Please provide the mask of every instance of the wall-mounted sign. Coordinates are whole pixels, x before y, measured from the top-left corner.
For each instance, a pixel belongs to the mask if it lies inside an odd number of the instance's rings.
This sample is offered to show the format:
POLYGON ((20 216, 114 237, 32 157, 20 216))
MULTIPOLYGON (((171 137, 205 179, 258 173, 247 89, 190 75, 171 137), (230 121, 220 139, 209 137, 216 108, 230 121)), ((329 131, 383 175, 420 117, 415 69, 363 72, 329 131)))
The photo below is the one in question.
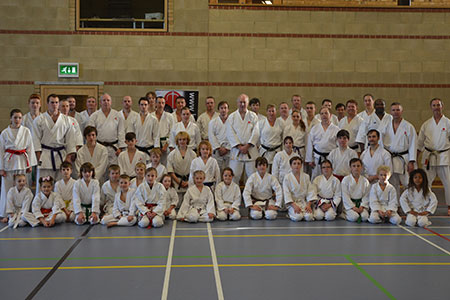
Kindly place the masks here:
POLYGON ((191 111, 195 118, 196 117, 198 116, 198 108, 199 92, 197 91, 170 90, 169 90, 156 90, 155 92, 158 97, 161 96, 165 98, 167 104, 171 106, 174 110, 176 108, 175 103, 176 98, 180 96, 182 96, 186 99, 187 105, 191 111))
POLYGON ((58 63, 58 77, 63 78, 79 78, 79 63, 58 63))

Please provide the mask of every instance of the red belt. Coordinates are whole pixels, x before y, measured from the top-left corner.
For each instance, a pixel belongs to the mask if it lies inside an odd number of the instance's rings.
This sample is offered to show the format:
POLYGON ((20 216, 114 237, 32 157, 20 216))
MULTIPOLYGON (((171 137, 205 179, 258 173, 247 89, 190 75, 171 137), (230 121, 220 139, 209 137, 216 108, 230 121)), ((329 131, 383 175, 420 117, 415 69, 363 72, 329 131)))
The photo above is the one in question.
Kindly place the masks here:
POLYGON ((342 181, 345 176, 341 175, 332 174, 341 182, 342 182, 342 181))
POLYGON ((27 169, 30 166, 29 161, 28 155, 26 151, 26 149, 21 150, 5 149, 6 152, 11 154, 8 160, 9 161, 12 157, 14 155, 24 155, 26 159, 27 163, 27 169))
POLYGON ((47 215, 51 213, 52 211, 52 209, 48 209, 42 208, 40 209, 42 214, 47 215))

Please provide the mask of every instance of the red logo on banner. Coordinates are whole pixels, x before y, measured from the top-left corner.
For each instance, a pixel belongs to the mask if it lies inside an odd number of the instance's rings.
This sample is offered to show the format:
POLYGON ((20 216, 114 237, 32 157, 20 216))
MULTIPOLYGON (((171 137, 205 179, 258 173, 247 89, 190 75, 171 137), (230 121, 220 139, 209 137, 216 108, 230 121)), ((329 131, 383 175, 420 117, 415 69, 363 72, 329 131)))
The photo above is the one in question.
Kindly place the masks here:
POLYGON ((176 98, 180 96, 181 96, 178 92, 174 91, 170 91, 164 95, 165 101, 166 99, 166 104, 170 105, 171 107, 175 109, 176 107, 176 98))

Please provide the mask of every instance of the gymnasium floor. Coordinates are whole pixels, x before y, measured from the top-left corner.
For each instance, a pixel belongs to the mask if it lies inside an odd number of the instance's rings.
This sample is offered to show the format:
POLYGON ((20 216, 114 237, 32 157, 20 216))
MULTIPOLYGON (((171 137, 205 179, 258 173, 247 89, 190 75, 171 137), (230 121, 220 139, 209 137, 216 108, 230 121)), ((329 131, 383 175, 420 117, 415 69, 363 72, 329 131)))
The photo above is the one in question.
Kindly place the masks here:
POLYGON ((64 224, 50 229, 26 227, 14 230, 0 227, 0 299, 137 299, 143 297, 153 299, 296 299, 303 297, 311 299, 447 299, 450 292, 450 218, 443 216, 430 217, 433 224, 429 229, 415 228, 385 224, 355 224, 340 220, 329 222, 294 223, 283 217, 274 221, 251 221, 245 218, 238 222, 215 222, 211 224, 190 224, 169 221, 160 229, 127 228, 64 224))

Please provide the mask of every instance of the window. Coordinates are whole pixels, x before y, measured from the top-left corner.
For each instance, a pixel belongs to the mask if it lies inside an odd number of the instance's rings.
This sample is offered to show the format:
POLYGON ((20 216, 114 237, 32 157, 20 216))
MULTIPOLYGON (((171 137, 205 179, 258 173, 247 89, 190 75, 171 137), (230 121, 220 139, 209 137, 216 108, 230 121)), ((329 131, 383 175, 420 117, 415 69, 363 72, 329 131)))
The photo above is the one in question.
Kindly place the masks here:
POLYGON ((167 0, 94 0, 77 0, 77 30, 112 30, 110 31, 123 30, 152 31, 167 31, 167 0))

